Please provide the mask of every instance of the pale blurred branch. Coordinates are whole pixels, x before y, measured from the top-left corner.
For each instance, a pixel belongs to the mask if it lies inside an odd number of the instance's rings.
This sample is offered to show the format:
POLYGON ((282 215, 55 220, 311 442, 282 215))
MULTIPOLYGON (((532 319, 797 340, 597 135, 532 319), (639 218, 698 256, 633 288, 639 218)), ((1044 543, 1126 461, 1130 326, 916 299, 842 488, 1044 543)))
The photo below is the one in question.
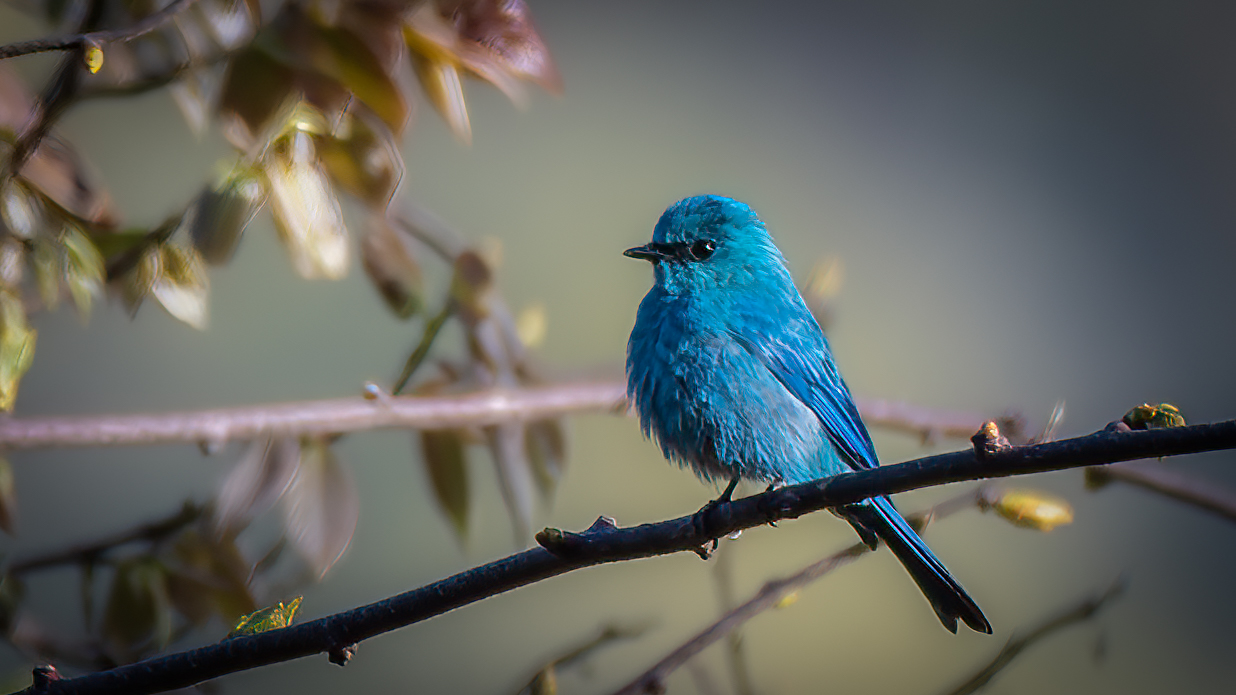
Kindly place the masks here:
POLYGON ((443 429, 496 424, 513 420, 535 420, 573 412, 625 409, 625 385, 615 382, 578 382, 550 386, 487 390, 463 395, 423 397, 344 398, 208 410, 105 416, 9 418, 0 419, 0 449, 11 450, 51 447, 189 443, 199 443, 213 446, 235 440, 251 440, 261 436, 284 437, 333 434, 391 428, 443 429))
POLYGON ((868 497, 953 482, 1044 472, 1131 460, 1236 448, 1236 419, 1217 423, 1124 432, 1111 427, 1087 436, 1027 446, 977 447, 898 464, 853 472, 707 507, 705 511, 657 523, 621 528, 603 517, 581 534, 547 529, 536 536, 541 546, 471 569, 439 581, 375 603, 286 628, 224 640, 219 643, 74 678, 42 682, 37 690, 32 686, 26 693, 151 693, 180 688, 234 672, 321 653, 340 654, 364 639, 433 617, 474 602, 583 567, 681 552, 701 553, 717 537, 825 508, 852 504, 868 497))
MULTIPOLYGON (((460 395, 438 396, 403 396, 372 399, 357 397, 203 410, 123 415, 20 417, 0 418, 0 449, 13 450, 58 447, 194 443, 215 445, 267 435, 282 436, 324 435, 392 428, 435 429, 491 425, 513 420, 534 420, 576 412, 625 412, 626 385, 616 380, 490 390, 460 395)), ((917 427, 968 436, 983 422, 978 416, 968 416, 976 426, 968 431, 937 427, 929 417, 930 410, 899 404, 897 412, 914 412, 914 421, 898 421, 890 417, 889 402, 857 399, 860 412, 874 426, 902 429, 917 427)), ((960 423, 952 412, 944 414, 947 421, 960 423)))
POLYGON ((1100 488, 1113 481, 1125 482, 1217 514, 1231 521, 1236 521, 1236 490, 1174 470, 1163 464, 1143 462, 1088 468, 1086 472, 1087 486, 1093 489, 1100 488))
POLYGON ((1121 595, 1125 588, 1125 581, 1118 579, 1104 591, 1086 597, 1078 603, 1056 614, 1020 635, 1014 635, 991 662, 962 684, 954 689, 947 691, 947 695, 969 695, 985 687, 993 677, 1006 667, 1024 650, 1062 628, 1091 619, 1110 602, 1121 595))
POLYGON ((74 50, 91 45, 100 45, 117 42, 127 42, 154 31, 170 21, 178 13, 192 6, 198 0, 174 0, 169 5, 147 16, 130 27, 82 33, 64 37, 29 40, 0 46, 0 60, 37 53, 74 50))
MULTIPOLYGON (((754 617, 776 606, 788 596, 821 578, 833 570, 850 563, 869 552, 869 548, 860 542, 822 559, 785 578, 770 580, 748 601, 725 612, 720 618, 637 677, 624 687, 616 691, 614 695, 634 695, 642 693, 660 693, 665 691, 665 679, 706 648, 728 636, 732 639, 738 629, 754 617)), ((924 526, 932 520, 939 519, 962 509, 975 507, 981 491, 971 490, 932 508, 924 513, 913 515, 910 520, 924 526)), ((752 692, 751 683, 739 679, 737 686, 740 691, 752 692)), ((729 647, 733 656, 734 648, 732 640, 729 647)))

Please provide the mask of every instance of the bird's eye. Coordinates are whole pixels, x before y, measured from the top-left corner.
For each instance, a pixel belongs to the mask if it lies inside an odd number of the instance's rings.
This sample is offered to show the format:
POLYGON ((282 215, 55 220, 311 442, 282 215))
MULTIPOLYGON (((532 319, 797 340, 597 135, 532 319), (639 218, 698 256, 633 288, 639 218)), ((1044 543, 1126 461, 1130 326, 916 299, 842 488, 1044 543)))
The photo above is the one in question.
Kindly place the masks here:
POLYGON ((704 260, 710 257, 716 249, 716 243, 711 240, 701 240, 693 243, 689 250, 692 257, 696 260, 704 260))

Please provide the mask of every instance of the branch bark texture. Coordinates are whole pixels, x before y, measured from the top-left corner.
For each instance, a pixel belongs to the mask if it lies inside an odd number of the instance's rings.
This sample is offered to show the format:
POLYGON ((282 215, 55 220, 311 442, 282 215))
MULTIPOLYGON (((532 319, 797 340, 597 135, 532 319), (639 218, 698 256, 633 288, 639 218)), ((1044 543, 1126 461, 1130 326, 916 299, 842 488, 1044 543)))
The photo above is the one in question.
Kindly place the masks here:
POLYGON ((71 679, 45 679, 26 693, 151 693, 180 688, 238 671, 320 653, 340 654, 359 641, 525 585, 583 567, 685 551, 699 552, 713 538, 781 519, 797 517, 815 510, 855 503, 870 496, 959 481, 1001 477, 1112 463, 1140 458, 1170 456, 1236 447, 1236 419, 1218 423, 1139 431, 1104 430, 1087 436, 1028 446, 1006 448, 984 455, 973 449, 928 457, 784 488, 708 508, 704 513, 622 529, 603 517, 583 534, 547 529, 536 536, 540 546, 381 601, 283 629, 230 639, 219 643, 71 679))

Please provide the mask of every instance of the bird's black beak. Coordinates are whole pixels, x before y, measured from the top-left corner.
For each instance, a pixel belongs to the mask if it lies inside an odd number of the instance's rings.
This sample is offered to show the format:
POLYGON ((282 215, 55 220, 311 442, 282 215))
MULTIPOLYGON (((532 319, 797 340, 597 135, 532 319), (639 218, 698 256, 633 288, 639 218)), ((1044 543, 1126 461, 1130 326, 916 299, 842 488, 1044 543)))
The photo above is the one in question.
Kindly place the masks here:
POLYGON ((652 243, 631 248, 624 251, 623 255, 631 258, 647 260, 654 263, 665 259, 669 256, 652 243))

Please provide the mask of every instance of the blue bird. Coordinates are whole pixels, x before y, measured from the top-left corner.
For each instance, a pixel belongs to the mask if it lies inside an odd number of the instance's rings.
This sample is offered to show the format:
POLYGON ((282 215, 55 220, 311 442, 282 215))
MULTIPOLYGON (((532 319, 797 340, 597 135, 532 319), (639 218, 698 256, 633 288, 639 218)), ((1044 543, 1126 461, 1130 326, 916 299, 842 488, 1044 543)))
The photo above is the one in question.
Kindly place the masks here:
MULTIPOLYGON (((795 484, 879 465, 873 444, 834 361, 825 336, 793 284, 783 257, 753 209, 735 199, 706 195, 683 199, 668 208, 655 226, 651 243, 626 250, 626 256, 652 262, 656 283, 641 302, 627 348, 628 395, 637 409, 644 434, 655 438, 666 457, 708 481, 730 481, 719 501, 728 501, 739 479, 774 484, 795 484)), ((884 495, 838 510, 873 549, 876 536, 890 548, 923 592, 946 628, 956 633, 958 617, 974 630, 990 634, 992 628, 978 607, 884 495)))

